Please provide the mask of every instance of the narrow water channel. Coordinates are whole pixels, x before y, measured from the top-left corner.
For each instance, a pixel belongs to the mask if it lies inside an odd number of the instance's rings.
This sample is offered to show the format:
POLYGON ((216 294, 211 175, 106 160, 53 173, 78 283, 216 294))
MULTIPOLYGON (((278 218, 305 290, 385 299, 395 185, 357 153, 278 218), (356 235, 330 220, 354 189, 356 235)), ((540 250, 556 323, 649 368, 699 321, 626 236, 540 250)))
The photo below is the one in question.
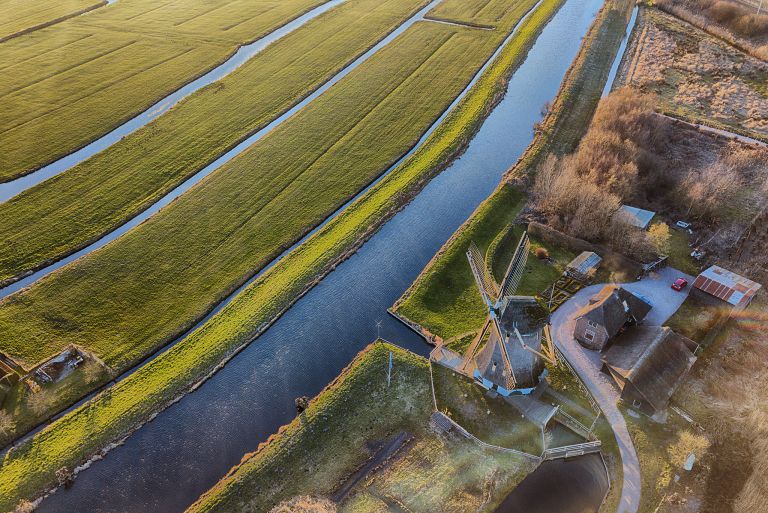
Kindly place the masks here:
MULTIPOLYGON (((76 151, 65 156, 31 173, 11 181, 0 183, 0 202, 3 202, 40 183, 69 169, 118 142, 124 137, 145 126, 189 95, 221 79, 234 71, 274 42, 284 37, 318 16, 346 0, 330 0, 311 10, 251 43, 241 46, 231 57, 215 68, 160 100, 141 113, 99 138, 76 151)), ((107 0, 107 5, 114 4, 118 0, 107 0)))
MULTIPOLYGON (((167 193, 148 208, 118 227, 84 248, 0 289, 0 299, 26 287, 59 268, 108 244, 139 225, 218 169, 250 147, 308 105, 416 23, 423 20, 425 15, 443 0, 433 0, 383 38, 378 43, 362 54, 306 97, 262 128, 254 133, 167 193)), ((339 3, 345 0, 332 0, 324 6, 334 2, 339 3)))
POLYGON ((387 315, 386 310, 399 297, 443 243, 493 190, 501 177, 531 141, 533 124, 541 118, 541 107, 555 96, 563 77, 602 1, 598 0, 568 0, 539 37, 526 60, 511 79, 505 99, 491 113, 463 156, 428 184, 410 204, 381 228, 363 247, 300 300, 268 330, 202 386, 159 415, 101 460, 79 475, 71 489, 54 494, 40 505, 39 512, 116 512, 131 511, 180 512, 235 465, 245 452, 251 451, 295 415, 294 397, 317 394, 377 333, 376 320, 383 320, 381 336, 426 356, 430 348, 418 336, 387 315))

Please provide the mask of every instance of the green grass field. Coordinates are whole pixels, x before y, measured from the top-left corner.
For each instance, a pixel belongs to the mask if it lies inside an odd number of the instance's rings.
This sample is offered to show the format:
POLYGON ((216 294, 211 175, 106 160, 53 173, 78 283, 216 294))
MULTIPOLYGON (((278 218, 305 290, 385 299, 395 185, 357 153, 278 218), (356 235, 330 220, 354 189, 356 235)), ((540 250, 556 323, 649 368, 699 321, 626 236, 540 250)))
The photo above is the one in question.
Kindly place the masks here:
MULTIPOLYGON (((445 339, 481 328, 485 312, 465 255, 470 242, 474 240, 491 264, 496 280, 501 279, 521 232, 519 228, 510 231, 508 227, 525 202, 525 198, 510 185, 502 185, 473 215, 441 249, 442 254, 426 268, 396 305, 396 312, 445 339), (496 259, 493 254, 507 255, 496 259)), ((540 126, 537 136, 510 174, 516 176, 531 173, 541 158, 551 152, 562 154, 572 151, 586 130, 600 97, 607 75, 625 29, 632 4, 627 0, 606 5, 585 39, 585 43, 570 70, 548 116, 540 126)), ((525 275, 520 287, 521 294, 537 294, 552 284, 574 254, 561 248, 547 248, 555 264, 547 264, 530 255, 525 275)), ((539 244, 532 241, 532 251, 539 244)))
POLYGON ((219 299, 348 199, 405 152, 458 93, 494 45, 485 32, 432 23, 417 25, 297 115, 147 223, 107 247, 50 276, 32 288, 1 303, 0 324, 8 329, 1 348, 27 363, 36 362, 69 343, 77 343, 95 351, 111 367, 122 370, 197 320, 219 299))
POLYGON ((458 512, 489 511, 530 469, 528 464, 509 454, 484 450, 469 440, 452 440, 437 436, 427 428, 432 408, 427 361, 393 345, 375 344, 359 355, 337 381, 318 395, 307 410, 255 453, 247 456, 234 473, 219 482, 187 511, 192 512, 222 512, 267 511, 276 504, 299 495, 328 496, 350 475, 370 457, 365 443, 385 442, 404 430, 414 438, 400 449, 396 458, 369 473, 339 505, 341 511, 401 511, 391 505, 398 502, 414 512, 431 512, 446 508, 458 512), (383 370, 387 367, 390 349, 394 355, 392 386, 388 390, 383 370), (485 495, 489 485, 493 496, 489 502, 485 495))
MULTIPOLYGON (((480 328, 487 314, 469 267, 466 255, 470 242, 474 241, 485 255, 486 260, 497 282, 501 281, 512 257, 523 231, 522 226, 512 225, 512 221, 523 207, 527 198, 512 186, 505 183, 490 198, 480 206, 468 221, 442 249, 440 256, 428 266, 398 302, 396 312, 426 328, 444 339, 454 337, 480 328)), ((530 255, 517 293, 524 295, 535 295, 542 292, 558 278, 575 254, 563 248, 546 246, 532 237, 530 255), (538 247, 543 247, 548 251, 551 262, 537 259, 534 254, 538 247)))
POLYGON ((393 172, 302 245, 258 279, 217 315, 187 338, 88 403, 54 422, 26 443, 7 454, 0 470, 0 508, 10 509, 21 499, 37 496, 56 482, 55 471, 62 467, 73 467, 113 441, 119 440, 169 404, 172 399, 184 393, 239 348, 253 340, 269 322, 287 308, 300 292, 309 289, 319 276, 330 271, 335 264, 363 241, 371 229, 382 224, 404 200, 449 162, 468 141, 504 87, 509 74, 520 65, 539 32, 563 2, 556 0, 545 0, 521 27, 517 37, 501 53, 497 61, 484 73, 471 92, 445 120, 422 147, 393 172))
POLYGON ((0 255, 0 281, 64 256, 127 220, 250 134, 262 127, 312 91, 406 19, 423 4, 424 0, 352 0, 332 10, 269 47, 233 74, 188 98, 169 112, 112 147, 64 173, 0 205, 0 240, 6 241, 0 255))
POLYGON ((477 244, 481 252, 485 253, 498 234, 508 228, 526 201, 526 197, 511 186, 504 186, 479 208, 462 230, 443 247, 444 252, 421 275, 396 308, 398 313, 419 324, 445 339, 480 328, 487 314, 476 286, 465 254, 472 240, 477 244))
POLYGON ((493 27, 508 14, 510 10, 514 8, 514 4, 506 0, 445 0, 428 13, 429 17, 436 19, 486 27, 493 27))
POLYGON ((239 45, 256 39, 322 2, 322 0, 176 0, 161 4, 151 0, 123 1, 4 42, 0 47, 0 101, 4 107, 0 113, 0 181, 8 180, 58 158, 90 142, 226 59, 239 45))
POLYGON ((34 2, 27 0, 1 0, 0 5, 0 42, 10 39, 68 18, 94 8, 106 5, 106 0, 64 0, 53 2, 34 2))
POLYGON ((528 420, 516 409, 505 401, 502 396, 488 397, 484 389, 468 378, 440 365, 433 365, 433 376, 438 410, 445 413, 479 439, 490 444, 525 452, 532 455, 540 455, 543 451, 541 430, 539 426, 528 420))

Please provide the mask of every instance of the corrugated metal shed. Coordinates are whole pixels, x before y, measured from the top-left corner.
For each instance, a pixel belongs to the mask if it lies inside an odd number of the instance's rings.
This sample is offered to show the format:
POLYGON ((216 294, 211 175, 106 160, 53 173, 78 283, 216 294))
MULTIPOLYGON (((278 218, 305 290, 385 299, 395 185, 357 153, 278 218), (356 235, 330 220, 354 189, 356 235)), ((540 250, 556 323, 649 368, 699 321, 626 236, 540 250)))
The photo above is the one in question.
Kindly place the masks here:
POLYGON ((742 307, 747 306, 757 292, 762 286, 755 282, 733 272, 717 266, 712 266, 700 274, 694 281, 693 286, 698 289, 722 300, 732 305, 742 307))
POLYGON ((647 228, 653 218, 656 214, 655 212, 634 207, 627 205, 622 205, 621 210, 627 215, 627 219, 632 225, 642 229, 647 228))

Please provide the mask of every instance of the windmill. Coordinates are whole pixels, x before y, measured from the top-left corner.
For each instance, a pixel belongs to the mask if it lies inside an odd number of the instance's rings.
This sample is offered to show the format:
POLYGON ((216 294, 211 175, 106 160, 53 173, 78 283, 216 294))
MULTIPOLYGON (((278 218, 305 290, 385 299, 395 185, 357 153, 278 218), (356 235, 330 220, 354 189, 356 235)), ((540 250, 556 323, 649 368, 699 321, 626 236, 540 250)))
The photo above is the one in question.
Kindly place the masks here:
POLYGON ((472 370, 472 376, 488 388, 492 387, 503 393, 510 393, 515 390, 535 388, 544 369, 544 362, 557 363, 549 329, 549 313, 534 297, 515 295, 523 275, 530 249, 530 239, 525 231, 508 266, 501 284, 497 284, 488 268, 480 251, 475 244, 471 242, 467 255, 470 267, 480 294, 488 311, 486 321, 466 352, 461 371, 469 374, 472 370))

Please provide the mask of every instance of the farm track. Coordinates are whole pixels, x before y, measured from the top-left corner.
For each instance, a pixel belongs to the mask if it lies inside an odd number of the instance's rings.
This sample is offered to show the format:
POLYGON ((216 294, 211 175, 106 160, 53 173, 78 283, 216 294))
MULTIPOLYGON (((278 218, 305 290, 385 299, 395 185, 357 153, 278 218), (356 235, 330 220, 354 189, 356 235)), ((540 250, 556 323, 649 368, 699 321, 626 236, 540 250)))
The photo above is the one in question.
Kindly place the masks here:
POLYGON ((204 177, 241 152, 314 100, 374 52, 394 39, 424 0, 390 0, 384 3, 363 0, 345 4, 269 47, 234 74, 199 92, 137 132, 67 172, 53 178, 0 205, 0 236, 9 243, 0 260, 0 284, 12 282, 41 268, 45 269, 2 291, 3 296, 15 291, 68 262, 101 246, 137 225, 204 177), (360 11, 368 13, 360 19, 360 11))
POLYGON ((51 479, 50 470, 34 464, 41 448, 45 447, 49 462, 82 461, 82 457, 105 446, 108 440, 122 437, 188 389, 191 384, 215 372, 241 348, 266 327, 283 311, 337 262, 349 256, 373 229, 395 212, 412 190, 420 186, 461 148, 493 102, 498 99, 505 83, 502 78, 519 65, 541 29, 559 7, 559 3, 546 1, 520 28, 520 34, 499 56, 502 62, 487 71, 477 83, 478 92, 462 101, 428 141, 426 145, 384 180, 378 183, 364 196, 248 288, 227 310, 210 321, 203 329, 148 364, 101 396, 110 396, 108 411, 91 407, 87 408, 88 415, 106 415, 114 420, 94 424, 82 417, 82 408, 58 421, 35 437, 34 441, 13 451, 2 471, 5 491, 13 490, 14 495, 35 493, 51 479), (82 420, 104 432, 84 439, 78 425, 82 420), (74 452, 67 449, 75 431, 78 447, 74 452), (208 346, 210 334, 218 339, 213 348, 208 346), (164 371, 167 364, 174 370, 170 375, 164 371), (240 311, 244 307, 257 309, 251 312, 240 311), (141 392, 132 390, 135 383, 141 387, 141 392), (267 293, 260 300, 252 296, 267 293), (115 417, 115 407, 122 412, 115 417), (15 479, 24 476, 23 484, 15 479), (264 315, 264 321, 255 320, 264 315))
POLYGON ((64 1, 52 3, 51 7, 36 13, 24 12, 24 8, 37 8, 42 4, 38 2, 25 2, 21 5, 16 5, 12 16, 8 15, 10 19, 4 25, 0 26, 0 44, 11 39, 37 31, 108 5, 113 2, 106 0, 101 0, 95 3, 88 3, 92 0, 77 0, 69 3, 64 1), (75 9, 66 11, 63 9, 75 9))
POLYGON ((179 4, 165 2, 159 10, 152 0, 134 0, 113 5, 4 42, 0 44, 0 62, 11 63, 0 77, 0 98, 5 108, 0 114, 0 183, 29 173, 86 145, 130 119, 163 97, 228 59, 242 45, 259 38, 322 4, 324 0, 288 0, 275 6, 264 0, 213 0, 209 2, 193 0, 182 9, 179 4), (221 27, 234 21, 247 23, 228 31, 221 27), (193 21, 178 26, 174 22, 188 18, 191 14, 198 14, 193 21), (210 5, 227 8, 207 13, 210 5), (168 60, 169 56, 181 54, 186 56, 168 60), (265 2, 273 8, 265 10, 265 2))

